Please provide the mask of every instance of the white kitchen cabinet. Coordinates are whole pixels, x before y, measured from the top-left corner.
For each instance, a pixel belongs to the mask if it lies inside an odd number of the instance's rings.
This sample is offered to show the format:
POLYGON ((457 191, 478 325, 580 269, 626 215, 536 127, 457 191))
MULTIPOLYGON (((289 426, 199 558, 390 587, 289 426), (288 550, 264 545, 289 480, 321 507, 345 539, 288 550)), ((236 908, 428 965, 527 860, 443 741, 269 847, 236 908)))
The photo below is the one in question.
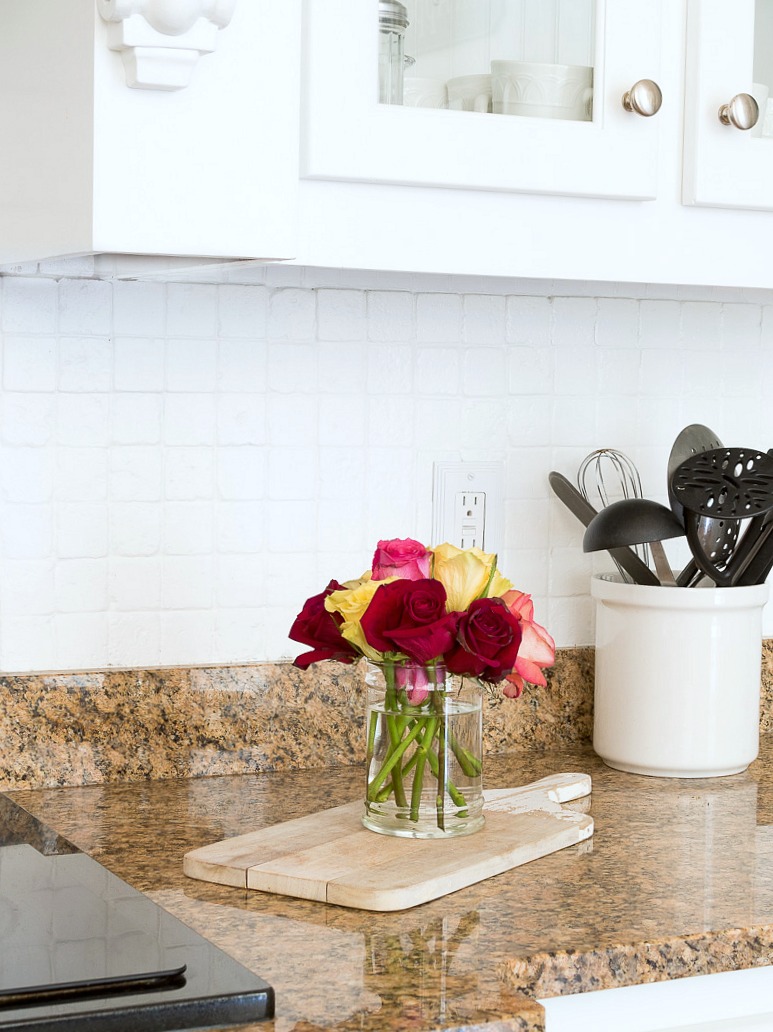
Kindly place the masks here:
POLYGON ((423 75, 432 71, 441 91, 446 77, 489 73, 491 59, 565 62, 575 65, 593 65, 593 121, 521 116, 387 104, 378 102, 378 0, 307 0, 304 15, 308 58, 305 74, 302 174, 311 179, 433 186, 563 195, 647 199, 656 197, 659 132, 659 119, 643 117, 623 109, 622 98, 638 79, 661 79, 661 0, 643 4, 630 0, 570 0, 405 0, 410 20, 434 18, 435 38, 428 38, 405 82, 429 82, 423 75), (546 27, 525 54, 522 39, 529 19, 543 21, 546 27), (455 48, 441 28, 460 23, 465 36, 455 48), (563 13, 562 37, 547 45, 543 38, 563 13), (579 25, 572 8, 585 12, 579 25))
POLYGON ((687 69, 685 113, 684 202, 688 204, 736 208, 773 210, 773 138, 770 120, 766 121, 766 94, 773 91, 773 0, 736 0, 730 8, 723 0, 688 0, 687 69), (744 94, 753 96, 759 103, 759 122, 753 129, 745 129, 720 121, 719 110, 735 97, 744 94))
POLYGON ((378 0, 180 0, 0 0, 0 264, 92 253, 293 261, 300 265, 565 280, 773 287, 767 256, 773 230, 773 140, 720 124, 716 112, 735 95, 751 90, 752 76, 773 75, 773 45, 765 49, 765 24, 773 38, 773 0, 737 0, 730 15, 719 0, 410 0, 423 15, 405 39, 418 55, 412 73, 446 80, 506 58, 593 66, 593 102, 590 120, 534 117, 378 103, 378 0), (662 89, 663 107, 650 118, 625 110, 622 96, 639 80, 654 79, 662 89), (164 44, 164 21, 197 6, 208 16, 186 33, 167 32, 170 45, 192 40, 183 60, 164 44), (147 88, 148 65, 167 49, 171 55, 158 73, 162 88, 147 88), (448 25, 466 41, 461 50, 447 47, 448 25))
MULTIPOLYGON (((710 15, 723 7, 721 0, 687 0, 634 6, 625 0, 609 0, 597 5, 594 38, 595 89, 593 123, 577 123, 471 112, 400 108, 378 103, 375 84, 377 0, 337 0, 334 12, 319 0, 305 0, 305 78, 302 125, 299 264, 526 278, 767 288, 773 286, 768 257, 773 230, 773 214, 741 200, 740 179, 748 192, 773 180, 743 158, 757 151, 773 158, 773 139, 753 137, 718 122, 719 106, 750 87, 753 0, 739 0, 716 33, 715 46, 721 53, 744 50, 748 58, 747 76, 738 85, 718 79, 703 117, 721 144, 740 154, 732 177, 716 171, 714 154, 702 155, 692 147, 694 119, 684 100, 697 94, 695 55, 700 52, 710 15), (620 98, 634 80, 655 78, 664 94, 661 111, 645 119, 624 110, 620 98), (690 193, 690 175, 700 162, 700 176, 723 191, 697 205, 690 193), (333 58, 333 29, 345 26, 349 42, 346 62, 333 58)), ((703 72, 709 80, 714 57, 704 50, 703 72)))
POLYGON ((278 5, 246 0, 193 0, 172 4, 149 0, 0 0, 0 263, 97 252, 137 254, 286 258, 296 253, 298 117, 300 81, 300 0, 282 0, 278 5), (175 49, 184 37, 174 17, 196 8, 214 13, 215 23, 202 16, 193 25, 189 50, 175 49), (145 65, 160 65, 161 88, 137 88, 136 78, 156 74, 145 65), (111 23, 101 15, 111 8, 132 18, 111 23))
POLYGON ((765 967, 686 977, 668 981, 629 986, 540 1000, 546 1010, 546 1032, 689 1032, 773 1032, 773 1009, 770 1004, 773 985, 773 968, 765 967))

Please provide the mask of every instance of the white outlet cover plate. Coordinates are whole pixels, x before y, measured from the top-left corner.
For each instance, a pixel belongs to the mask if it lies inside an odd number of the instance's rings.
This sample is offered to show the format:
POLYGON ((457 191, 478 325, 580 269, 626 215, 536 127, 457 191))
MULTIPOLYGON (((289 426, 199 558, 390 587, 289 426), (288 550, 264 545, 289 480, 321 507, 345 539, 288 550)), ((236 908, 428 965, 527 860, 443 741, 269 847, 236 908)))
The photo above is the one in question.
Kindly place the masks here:
POLYGON ((503 498, 504 464, 500 462, 473 462, 434 462, 433 467, 433 521, 432 544, 436 545, 448 542, 461 547, 460 542, 454 540, 457 495, 462 492, 478 491, 486 494, 484 545, 483 551, 501 555, 504 537, 503 498))

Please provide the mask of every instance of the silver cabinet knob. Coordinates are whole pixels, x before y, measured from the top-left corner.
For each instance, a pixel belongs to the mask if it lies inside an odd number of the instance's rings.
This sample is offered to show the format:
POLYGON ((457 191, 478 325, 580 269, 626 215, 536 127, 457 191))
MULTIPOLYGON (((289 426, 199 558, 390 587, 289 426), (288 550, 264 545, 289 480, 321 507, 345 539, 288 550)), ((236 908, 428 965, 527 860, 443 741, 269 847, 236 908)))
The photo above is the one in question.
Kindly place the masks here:
POLYGON ((740 130, 749 130, 757 124, 759 117, 759 107, 754 97, 746 93, 742 93, 733 97, 729 103, 723 105, 719 108, 718 115, 720 122, 725 125, 731 125, 740 130))
POLYGON ((649 79, 638 80, 623 96, 622 103, 626 111, 633 112, 645 117, 649 117, 655 114, 660 110, 662 103, 662 92, 657 83, 649 79))

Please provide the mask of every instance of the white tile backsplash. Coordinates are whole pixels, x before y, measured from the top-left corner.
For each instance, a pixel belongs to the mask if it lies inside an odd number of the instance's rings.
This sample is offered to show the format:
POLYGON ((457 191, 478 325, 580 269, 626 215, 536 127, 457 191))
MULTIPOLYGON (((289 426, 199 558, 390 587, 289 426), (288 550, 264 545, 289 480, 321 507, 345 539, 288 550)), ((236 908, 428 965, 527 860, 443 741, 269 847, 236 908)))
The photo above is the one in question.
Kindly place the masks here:
MULTIPOLYGON (((432 523, 432 464, 440 460, 498 460, 506 464, 503 571, 534 596, 538 615, 564 647, 592 642, 593 615, 587 580, 606 560, 582 555, 582 528, 549 493, 547 472, 556 468, 572 479, 583 456, 596 447, 620 447, 638 463, 647 496, 666 501, 665 469, 671 441, 684 424, 704 421, 729 444, 769 447, 773 423, 765 385, 773 374, 773 307, 768 296, 621 287, 580 284, 527 286, 522 282, 276 268, 256 271, 254 284, 108 281, 84 278, 77 261, 0 277, 1 377, 0 414, 0 668, 4 671, 278 660, 298 651, 285 635, 302 602, 330 580, 356 576, 367 568, 378 537, 411 536, 428 541, 432 523)), ((675 563, 685 557, 681 543, 671 543, 675 563)))
POLYGON ((53 332, 58 329, 58 297, 57 282, 44 278, 6 277, 3 283, 2 308, 0 312, 0 324, 4 333, 44 334, 53 332))

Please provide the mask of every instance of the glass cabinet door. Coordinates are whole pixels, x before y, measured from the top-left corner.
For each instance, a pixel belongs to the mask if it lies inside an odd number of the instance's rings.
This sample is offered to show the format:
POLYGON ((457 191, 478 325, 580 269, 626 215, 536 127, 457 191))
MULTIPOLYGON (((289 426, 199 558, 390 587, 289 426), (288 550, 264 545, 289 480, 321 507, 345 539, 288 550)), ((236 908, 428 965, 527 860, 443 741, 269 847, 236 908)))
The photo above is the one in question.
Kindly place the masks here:
POLYGON ((685 109, 685 152, 683 198, 686 204, 773 210, 773 0, 735 0, 730 6, 723 0, 690 0, 688 11, 688 52, 685 109))
POLYGON ((593 82, 595 39, 595 0, 378 0, 380 55, 391 52, 392 60, 379 63, 381 102, 486 113, 492 113, 584 121, 592 121, 593 82), (403 54, 399 55, 392 43, 404 39, 403 54), (402 55, 402 73, 398 66, 402 55))
POLYGON ((305 0, 305 64, 303 174, 309 178, 646 199, 656 196, 662 0, 634 4, 632 0, 305 0))

